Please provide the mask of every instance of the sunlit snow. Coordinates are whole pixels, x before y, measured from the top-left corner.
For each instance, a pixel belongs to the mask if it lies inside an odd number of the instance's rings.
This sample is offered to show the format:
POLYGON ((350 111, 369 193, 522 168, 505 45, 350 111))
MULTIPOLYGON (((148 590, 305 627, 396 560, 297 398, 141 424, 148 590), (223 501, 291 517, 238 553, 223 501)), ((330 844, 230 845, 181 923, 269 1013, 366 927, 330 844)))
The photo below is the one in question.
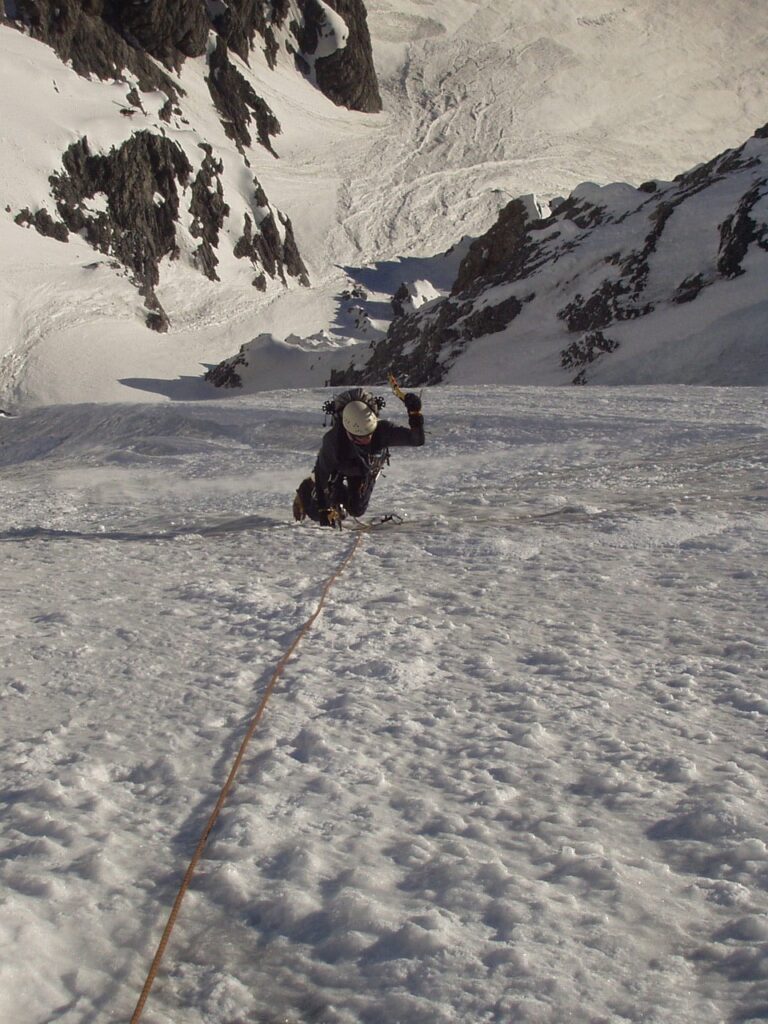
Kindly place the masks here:
MULTIPOLYGON (((220 284, 203 279, 184 259, 163 265, 159 292, 173 319, 168 336, 146 330, 136 288, 78 236, 63 244, 12 223, 15 210, 50 205, 48 178, 66 145, 84 133, 100 152, 156 121, 162 97, 142 96, 143 112, 120 115, 130 84, 86 83, 33 40, 0 25, 4 149, 0 257, 0 550, 2 568, 0 765, 0 1020, 5 1024, 92 1024, 129 1020, 181 879, 266 683, 357 537, 291 521, 292 492, 311 468, 323 429, 324 381, 335 357, 380 335, 394 291, 407 280, 414 306, 449 290, 469 238, 487 229, 510 197, 537 193, 544 203, 587 181, 620 203, 627 181, 670 177, 743 141, 764 121, 766 8, 762 0, 685 5, 559 1, 508 6, 463 0, 370 0, 369 15, 385 113, 361 116, 331 105, 282 57, 275 72, 256 54, 246 72, 280 119, 279 160, 262 150, 249 155, 271 204, 290 216, 314 286, 256 292, 239 260, 222 256, 220 284), (204 369, 253 342, 250 395, 223 395, 202 381, 204 369), (366 289, 367 324, 356 310, 355 288, 366 289)), ((395 452, 374 493, 370 517, 396 512, 404 523, 369 531, 280 680, 185 901, 142 1020, 157 1024, 749 1024, 768 1013, 768 878, 767 391, 765 387, 506 387, 517 368, 480 342, 455 384, 425 390, 426 447, 395 452)), ((187 61, 179 75, 196 122, 167 128, 197 167, 203 138, 219 153, 234 224, 252 182, 209 105, 202 62, 187 61)), ((635 338, 641 359, 616 365, 614 382, 673 380, 704 384, 729 368, 714 344, 694 367, 680 311, 667 319, 665 336, 635 338)), ((750 330, 731 307, 719 311, 732 331, 750 330)), ((401 403, 389 392, 385 414, 403 423, 401 403)))
MULTIPOLYGON (((396 452, 374 495, 371 514, 400 512, 404 525, 369 533, 275 692, 186 901, 146 1011, 147 1022, 501 1022, 624 1021, 694 1024, 759 1018, 765 999, 768 928, 766 797, 768 642, 765 629, 768 400, 764 389, 509 389, 439 388, 425 392, 426 448, 396 452)), ((243 399, 185 404, 62 406, 3 421, 3 772, 3 824, 0 1019, 17 1022, 126 1020, 135 1003, 171 902, 263 687, 355 537, 289 522, 291 490, 310 467, 321 431, 323 391, 284 391, 243 399)), ((385 413, 403 416, 391 395, 385 413)))

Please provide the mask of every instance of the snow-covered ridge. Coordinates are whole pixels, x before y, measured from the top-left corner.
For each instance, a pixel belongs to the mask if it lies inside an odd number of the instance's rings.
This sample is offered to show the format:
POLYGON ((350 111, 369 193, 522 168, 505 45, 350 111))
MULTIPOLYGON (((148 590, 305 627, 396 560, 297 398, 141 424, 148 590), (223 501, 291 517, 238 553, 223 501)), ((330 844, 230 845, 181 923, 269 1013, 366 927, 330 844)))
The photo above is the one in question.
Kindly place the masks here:
POLYGON ((686 383, 741 384, 768 383, 768 302, 764 291, 768 267, 768 128, 763 128, 742 146, 678 176, 673 182, 649 181, 636 188, 620 183, 601 187, 591 183, 580 185, 547 216, 527 198, 511 201, 488 233, 472 242, 448 297, 395 320, 371 356, 331 376, 332 384, 381 381, 391 369, 411 385, 458 379, 489 383, 496 379, 617 383, 686 383))
MULTIPOLYGON (((764 285, 768 267, 768 129, 763 128, 744 144, 680 175, 672 182, 649 181, 639 185, 582 183, 566 198, 546 204, 531 194, 509 202, 487 233, 419 266, 423 278, 404 278, 393 295, 364 295, 357 307, 357 327, 369 306, 388 311, 366 335, 329 337, 322 361, 309 346, 294 345, 290 363, 300 383, 358 384, 384 382, 391 371, 411 386, 448 381, 535 383, 681 383, 750 385, 768 382, 768 306, 764 285)), ((254 390, 273 379, 274 361, 266 358, 263 341, 245 346, 208 375, 214 383, 254 390)), ((274 385, 284 385, 287 378, 278 372, 274 385)))
POLYGON ((38 165, 5 194, 6 211, 18 225, 31 227, 63 244, 76 235, 110 259, 109 268, 126 273, 145 301, 147 326, 166 332, 178 310, 165 308, 158 294, 163 262, 181 260, 215 283, 228 276, 264 291, 286 286, 289 279, 308 286, 307 271, 296 244, 290 218, 272 205, 251 165, 259 145, 277 159, 274 141, 283 128, 263 95, 272 80, 292 73, 297 91, 311 60, 310 80, 339 104, 366 110, 380 108, 361 0, 345 0, 340 4, 348 20, 331 8, 298 1, 292 5, 277 2, 237 12, 225 6, 185 2, 118 5, 111 14, 76 2, 63 9, 47 3, 14 5, 0 29, 4 68, 10 95, 22 94, 29 108, 14 142, 25 159, 38 165), (60 153, 41 152, 34 133, 42 116, 58 126, 60 153), (340 64, 347 92, 328 69, 340 64), (78 116, 82 108, 98 111, 98 122, 78 116), (50 66, 50 78, 40 78, 41 64, 50 66), (49 45, 61 64, 42 51, 49 45))
MULTIPOLYGON (((534 192, 548 202, 586 180, 601 183, 666 178, 742 140, 764 119, 764 54, 759 42, 768 28, 766 5, 713 0, 706 10, 652 0, 607 11, 603 0, 563 1, 487 5, 471 0, 371 0, 367 5, 384 109, 380 115, 366 75, 345 73, 359 60, 364 41, 361 4, 350 1, 228 4, 188 0, 124 5, 19 0, 4 10, 29 26, 25 35, 5 19, 0 26, 0 102, 6 144, 0 162, 4 201, 0 217, 0 403, 11 409, 48 402, 162 400, 203 395, 202 374, 256 338, 308 339, 301 381, 322 385, 334 370, 363 366, 393 319, 392 298, 402 287, 446 296, 453 285, 433 277, 424 262, 454 246, 457 238, 482 236, 511 198, 534 192), (349 31, 343 47, 314 61, 322 32, 333 29, 328 46, 343 40, 340 17, 349 31), (129 201, 121 206, 109 177, 117 172, 130 180, 129 201), (319 337, 339 346, 337 356, 316 360, 319 337), (64 158, 82 173, 65 182, 64 158), (146 330, 146 322, 166 331, 161 341, 146 330), (337 105, 344 86, 350 110, 337 105), (344 295, 362 288, 369 300, 344 295)), ((484 356, 472 370, 478 379, 569 381, 577 374, 559 368, 558 353, 574 339, 558 338, 555 349, 539 361, 516 350, 514 361, 489 369, 484 356)), ((274 386, 253 361, 247 388, 274 386)))

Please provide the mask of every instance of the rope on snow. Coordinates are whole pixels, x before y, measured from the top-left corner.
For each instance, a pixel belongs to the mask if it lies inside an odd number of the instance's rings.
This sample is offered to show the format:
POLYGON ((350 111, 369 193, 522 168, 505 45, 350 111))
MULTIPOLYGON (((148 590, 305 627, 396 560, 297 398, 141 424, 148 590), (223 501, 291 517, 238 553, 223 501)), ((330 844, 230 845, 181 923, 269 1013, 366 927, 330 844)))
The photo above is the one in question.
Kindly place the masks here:
POLYGON ((344 559, 324 585, 316 608, 300 629, 290 646, 278 662, 247 730, 215 806, 204 828, 178 891, 130 1023, 135 1024, 139 1021, 158 971, 185 895, 220 812, 232 787, 250 741, 258 726, 270 697, 285 667, 303 638, 318 618, 330 590, 356 553, 364 535, 359 532, 344 559))

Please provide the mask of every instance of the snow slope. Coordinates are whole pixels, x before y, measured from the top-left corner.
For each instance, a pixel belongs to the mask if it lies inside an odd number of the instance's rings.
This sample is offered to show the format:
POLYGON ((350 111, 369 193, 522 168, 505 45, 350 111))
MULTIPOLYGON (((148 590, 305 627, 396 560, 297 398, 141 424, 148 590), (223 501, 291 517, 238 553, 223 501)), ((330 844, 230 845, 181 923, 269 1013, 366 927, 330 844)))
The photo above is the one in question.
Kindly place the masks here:
MULTIPOLYGON (((126 280, 77 238, 64 245, 13 225, 16 209, 46 205, 49 173, 57 169, 62 149, 83 133, 106 149, 139 127, 160 126, 153 96, 143 97, 144 110, 127 119, 120 111, 131 83, 112 85, 79 79, 45 47, 0 24, 2 119, 6 141, 0 161, 4 214, 0 220, 0 401, 22 407, 62 401, 135 401, 184 393, 184 385, 258 335, 310 337, 325 329, 338 339, 345 365, 348 341, 370 342, 346 310, 340 293, 363 276, 377 303, 387 303, 392 270, 398 261, 434 256, 466 236, 484 232, 511 196, 524 193, 565 194, 578 183, 669 177, 747 138, 765 119, 764 47, 768 16, 763 0, 676 5, 640 0, 615 7, 602 0, 554 0, 547 4, 376 0, 367 6, 385 102, 383 115, 354 114, 334 106, 295 73, 285 55, 273 72, 258 53, 239 68, 274 111, 284 130, 274 141, 279 160, 257 145, 247 156, 272 202, 291 218, 314 288, 257 293, 240 261, 222 259, 220 285, 203 279, 183 260, 164 264, 158 294, 173 323, 169 334, 159 339, 146 330, 139 299, 126 280)), ((189 128, 177 124, 170 133, 199 164, 198 141, 208 140, 224 163, 227 198, 238 215, 251 182, 242 180, 242 163, 213 113, 200 62, 190 60, 179 76, 189 128)), ((312 380, 322 385, 324 367, 312 380)))
MULTIPOLYGON (((396 453, 374 496, 372 512, 401 511, 406 525, 368 534, 276 691, 184 905, 143 1019, 152 1024, 234 1024, 246 1021, 339 1024, 594 1023, 716 1024, 765 1018, 768 951, 766 551, 768 540, 766 389, 442 387, 425 393, 428 447, 396 453)), ((81 1024, 129 1018, 184 869, 267 680, 354 538, 288 522, 289 499, 320 441, 322 390, 306 390, 199 403, 65 405, 0 420, 4 616, 0 620, 2 805, 0 1019, 17 1024, 81 1024)))

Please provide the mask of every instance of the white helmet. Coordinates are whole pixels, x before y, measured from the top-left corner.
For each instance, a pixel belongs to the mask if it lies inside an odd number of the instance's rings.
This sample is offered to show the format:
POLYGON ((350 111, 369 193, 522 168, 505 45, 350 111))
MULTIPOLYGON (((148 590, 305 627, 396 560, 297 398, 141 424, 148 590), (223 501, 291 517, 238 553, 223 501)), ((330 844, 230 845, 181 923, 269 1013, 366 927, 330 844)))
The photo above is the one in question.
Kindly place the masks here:
POLYGON ((372 435, 376 429, 378 422, 377 416, 367 404, 361 401, 351 401, 343 408, 342 419, 344 428, 351 434, 362 437, 372 435))

